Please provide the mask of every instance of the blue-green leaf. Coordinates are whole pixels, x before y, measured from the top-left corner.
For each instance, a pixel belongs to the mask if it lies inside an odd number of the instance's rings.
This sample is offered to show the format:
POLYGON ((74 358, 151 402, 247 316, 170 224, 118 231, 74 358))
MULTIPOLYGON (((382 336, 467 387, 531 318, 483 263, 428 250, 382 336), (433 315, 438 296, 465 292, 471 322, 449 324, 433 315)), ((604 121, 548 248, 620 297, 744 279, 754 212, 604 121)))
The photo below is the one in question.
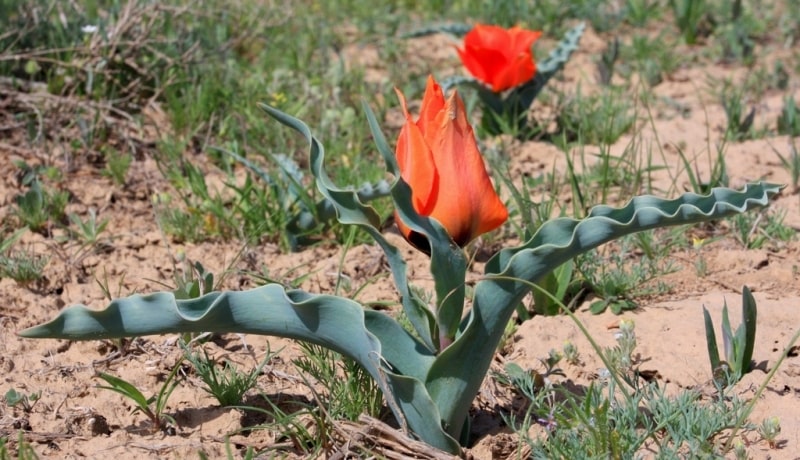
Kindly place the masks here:
POLYGON ((518 247, 502 250, 488 262, 485 269, 487 278, 476 284, 472 309, 462 325, 462 333, 455 342, 437 357, 426 380, 426 386, 442 413, 443 420, 452 436, 457 436, 489 365, 515 307, 530 290, 528 282, 536 282, 564 262, 604 243, 628 234, 659 227, 700 222, 716 219, 768 205, 770 197, 779 192, 782 187, 761 182, 747 185, 742 192, 720 187, 713 189, 709 195, 686 194, 674 200, 667 200, 649 196, 637 197, 621 208, 598 206, 583 220, 561 218, 549 221, 542 225, 530 240, 518 247))

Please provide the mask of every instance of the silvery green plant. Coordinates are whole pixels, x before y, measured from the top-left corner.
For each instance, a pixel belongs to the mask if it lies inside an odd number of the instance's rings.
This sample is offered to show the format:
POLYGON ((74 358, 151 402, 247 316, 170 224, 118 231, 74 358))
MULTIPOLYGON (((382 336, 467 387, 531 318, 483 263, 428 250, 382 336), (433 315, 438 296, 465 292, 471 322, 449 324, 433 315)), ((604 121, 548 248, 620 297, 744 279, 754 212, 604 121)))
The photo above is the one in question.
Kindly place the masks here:
POLYGON ((756 303, 749 288, 744 286, 742 294, 742 321, 734 334, 731 328, 726 301, 722 310, 722 325, 723 345, 726 361, 721 360, 717 345, 713 322, 707 309, 703 307, 704 320, 707 345, 713 376, 716 381, 725 384, 731 380, 735 382, 741 379, 743 375, 750 371, 756 335, 757 309, 756 303))
POLYGON ((310 168, 320 192, 335 210, 340 223, 359 226, 375 240, 386 256, 411 332, 385 312, 364 309, 358 302, 342 297, 311 293, 271 283, 248 291, 212 292, 195 299, 177 299, 173 293, 162 292, 115 299, 103 311, 93 311, 82 305, 67 307, 52 321, 21 331, 23 337, 86 340, 187 332, 243 333, 279 336, 309 342, 331 349, 358 362, 378 384, 401 427, 431 445, 456 454, 469 438, 468 414, 512 313, 536 282, 577 255, 624 235, 653 228, 713 220, 765 206, 781 187, 765 183, 750 184, 740 191, 717 187, 705 196, 688 193, 672 201, 650 196, 638 196, 620 208, 597 206, 583 219, 559 218, 546 222, 522 245, 501 250, 485 264, 485 274, 471 292, 471 308, 464 313, 467 291, 464 284, 469 260, 436 220, 419 215, 413 207, 410 188, 400 177, 398 164, 369 108, 365 109, 378 148, 395 180, 391 185, 391 196, 400 219, 414 231, 424 235, 430 244, 431 272, 435 283, 436 305, 427 305, 412 288, 401 252, 380 233, 381 218, 374 209, 362 203, 357 189, 337 187, 324 170, 324 148, 303 122, 264 104, 263 109, 273 118, 303 135, 310 145, 310 168), (453 340, 439 340, 443 334, 453 340))

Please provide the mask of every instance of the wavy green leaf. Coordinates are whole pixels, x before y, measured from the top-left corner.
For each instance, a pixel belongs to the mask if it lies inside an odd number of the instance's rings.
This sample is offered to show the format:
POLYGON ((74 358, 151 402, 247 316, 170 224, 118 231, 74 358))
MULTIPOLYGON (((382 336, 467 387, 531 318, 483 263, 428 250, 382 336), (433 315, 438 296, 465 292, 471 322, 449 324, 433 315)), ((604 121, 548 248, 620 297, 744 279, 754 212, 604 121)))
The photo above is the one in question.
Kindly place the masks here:
POLYGON ((399 406, 403 413, 395 413, 399 420, 406 420, 410 428, 428 443, 451 451, 456 443, 442 431, 438 411, 428 398, 418 397, 424 387, 419 380, 434 359, 430 352, 392 319, 379 312, 364 310, 360 304, 344 298, 326 295, 314 295, 298 290, 286 290, 276 283, 246 291, 216 292, 194 299, 178 300, 172 293, 164 292, 146 295, 136 295, 112 301, 106 309, 96 312, 82 305, 67 307, 53 321, 21 331, 19 335, 26 338, 55 338, 77 340, 88 340, 190 332, 242 333, 275 336, 306 341, 334 350, 357 361, 378 383, 392 406, 399 406), (408 373, 404 377, 394 372, 408 373))
POLYGON ((472 309, 462 325, 462 335, 436 358, 425 383, 433 399, 439 407, 450 434, 457 436, 467 416, 469 408, 480 387, 482 377, 487 372, 498 343, 515 307, 530 290, 529 285, 521 280, 534 283, 567 260, 607 242, 628 234, 659 227, 694 223, 716 219, 768 205, 770 197, 778 193, 782 186, 764 183, 746 185, 743 191, 720 188, 713 189, 709 195, 686 194, 674 200, 667 200, 649 196, 636 197, 622 208, 599 206, 591 210, 588 217, 582 220, 562 218, 549 221, 542 225, 530 240, 518 247, 502 250, 487 263, 485 271, 487 278, 476 284, 472 309))

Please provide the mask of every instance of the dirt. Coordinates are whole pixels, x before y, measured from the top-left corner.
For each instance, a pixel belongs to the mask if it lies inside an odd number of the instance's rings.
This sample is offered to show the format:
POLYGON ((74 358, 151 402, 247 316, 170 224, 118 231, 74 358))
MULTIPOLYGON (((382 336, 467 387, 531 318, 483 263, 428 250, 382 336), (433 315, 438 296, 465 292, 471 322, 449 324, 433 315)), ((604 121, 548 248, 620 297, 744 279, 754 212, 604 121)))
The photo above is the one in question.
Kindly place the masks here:
MULTIPOLYGON (((230 433, 236 448, 292 444, 265 429, 246 436, 236 431, 253 422, 237 409, 221 408, 201 387, 198 377, 189 374, 170 398, 166 411, 178 422, 173 433, 158 431, 119 394, 99 389, 97 372, 108 372, 130 381, 149 395, 155 393, 180 356, 176 336, 146 337, 125 343, 124 351, 113 341, 71 342, 52 340, 21 340, 15 332, 50 319, 65 305, 84 304, 99 309, 107 303, 101 283, 115 295, 161 290, 183 266, 182 260, 201 261, 211 273, 230 272, 223 285, 226 289, 243 289, 257 285, 248 274, 267 266, 271 277, 313 292, 332 293, 339 276, 345 276, 359 301, 397 300, 378 248, 367 244, 349 249, 340 268, 341 247, 327 244, 288 254, 269 244, 244 248, 237 240, 189 244, 172 241, 160 231, 154 216, 153 195, 172 191, 149 154, 135 158, 124 187, 116 186, 86 152, 76 156, 46 147, 33 148, 21 140, 24 134, 5 129, 11 135, 0 144, 0 218, 11 219, 14 198, 20 189, 13 160, 55 165, 65 173, 61 185, 71 196, 67 210, 85 217, 90 208, 109 221, 102 244, 89 251, 57 240, 60 230, 49 236, 28 232, 18 245, 50 256, 42 281, 24 287, 9 279, 0 279, 0 362, 4 383, 0 390, 42 395, 30 410, 0 405, 0 430, 14 441, 20 428, 39 456, 57 458, 192 458, 202 449, 211 458, 225 457, 224 437, 230 433)), ((743 284, 752 289, 759 308, 757 341, 753 357, 758 367, 735 386, 738 396, 751 398, 800 325, 800 242, 769 242, 766 249, 746 250, 730 234, 699 248, 675 247, 670 256, 679 270, 661 278, 670 285, 668 292, 637 299, 639 307, 622 315, 588 313, 589 298, 577 308, 577 316, 601 346, 612 346, 620 319, 635 320, 638 366, 675 391, 705 385, 711 378, 703 330, 702 307, 708 308, 719 326, 722 306, 727 300, 736 327, 743 284), (708 270, 699 277, 696 263, 703 259, 708 270)), ((741 79, 748 71, 740 66, 720 64, 682 68, 656 87, 650 114, 642 110, 634 129, 613 144, 615 155, 635 144, 639 158, 654 150, 653 162, 667 168, 653 172, 653 187, 673 196, 690 186, 678 152, 680 146, 701 176, 708 177, 713 149, 722 139, 726 114, 706 86, 710 76, 741 79)), ((541 369, 540 359, 569 340, 577 346, 582 361, 577 365, 563 365, 566 377, 554 379, 585 386, 595 380, 603 365, 571 319, 559 317, 537 317, 520 325, 498 359, 498 363, 513 361, 524 368, 541 369)), ((299 354, 296 346, 286 341, 258 336, 223 335, 205 345, 211 356, 229 359, 245 368, 256 366, 268 350, 284 349, 268 363, 258 381, 263 392, 278 401, 312 401, 292 360, 299 354)), ((800 359, 795 348, 761 395, 750 418, 755 424, 772 415, 780 418, 782 430, 774 449, 752 432, 747 435, 752 458, 791 459, 800 449, 800 359)), ((790 155, 788 137, 770 135, 762 139, 727 143, 725 155, 731 187, 757 180, 789 184, 791 179, 774 152, 790 155)), ((512 174, 565 169, 564 155, 550 144, 535 141, 510 143, 512 174)), ((557 84, 562 88, 581 84, 584 89, 596 88, 595 59, 605 41, 590 31, 557 84)), ((500 424, 498 412, 490 413, 475 425, 476 444, 468 451, 476 458, 497 458, 518 440, 500 424)), ((785 213, 784 224, 800 230, 800 194, 789 186, 770 204, 774 210, 785 213)), ((424 287, 432 285, 426 258, 406 245, 396 234, 389 234, 390 241, 402 248, 410 261, 410 278, 424 287)), ((756 125, 774 128, 784 92, 768 91, 757 103, 756 125)), ((428 50, 438 56, 447 55, 450 43, 437 37, 428 50)), ((192 161, 207 165, 208 177, 221 176, 200 153, 186 152, 192 161)), ((488 379, 475 407, 483 407, 496 385, 488 379)), ((796 81, 792 80, 794 100, 800 99, 796 81)), ((470 276, 477 276, 483 267, 477 262, 470 276)), ((438 58, 457 70, 456 60, 438 58)), ((584 154, 598 153, 599 149, 587 145, 584 154)), ((411 49, 423 49, 418 40, 412 40, 411 49)))

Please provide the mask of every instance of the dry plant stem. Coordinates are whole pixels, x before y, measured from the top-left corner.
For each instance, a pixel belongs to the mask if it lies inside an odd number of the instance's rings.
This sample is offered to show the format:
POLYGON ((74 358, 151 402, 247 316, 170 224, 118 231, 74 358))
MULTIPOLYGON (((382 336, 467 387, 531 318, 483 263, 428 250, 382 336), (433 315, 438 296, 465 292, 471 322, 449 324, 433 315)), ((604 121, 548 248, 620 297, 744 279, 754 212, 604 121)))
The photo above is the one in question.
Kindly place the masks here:
POLYGON ((422 458, 436 460, 454 460, 460 458, 432 447, 425 443, 411 438, 394 428, 379 420, 362 413, 357 422, 347 421, 336 422, 334 426, 336 440, 342 444, 343 450, 332 453, 330 459, 340 459, 351 458, 352 453, 372 452, 382 458, 394 460, 402 460, 412 458, 422 458), (350 446, 359 447, 356 451, 350 446))

